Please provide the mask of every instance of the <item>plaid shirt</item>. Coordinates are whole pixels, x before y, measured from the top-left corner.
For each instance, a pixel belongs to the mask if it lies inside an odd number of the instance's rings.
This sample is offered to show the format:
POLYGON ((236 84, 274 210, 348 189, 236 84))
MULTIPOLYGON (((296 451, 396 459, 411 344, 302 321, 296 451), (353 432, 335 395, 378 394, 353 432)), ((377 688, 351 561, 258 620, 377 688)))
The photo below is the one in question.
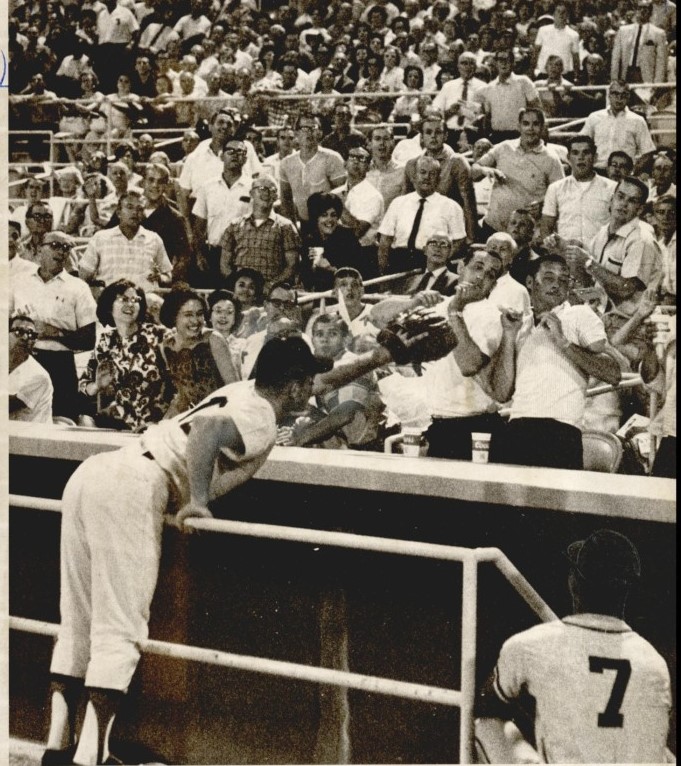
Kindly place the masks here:
POLYGON ((223 263, 228 264, 232 269, 247 267, 254 269, 262 274, 265 282, 269 282, 279 275, 286 266, 285 254, 292 251, 299 254, 301 243, 297 230, 290 220, 273 212, 260 226, 256 226, 253 214, 241 217, 229 224, 222 237, 221 242, 223 263))
MULTIPOLYGON (((269 127, 280 128, 292 124, 294 118, 301 109, 304 100, 293 99, 279 100, 274 97, 267 99, 266 106, 269 127)), ((282 95, 304 94, 305 90, 296 84, 292 89, 281 89, 282 95)))
POLYGON ((107 285, 121 278, 129 279, 147 291, 158 286, 157 276, 149 277, 153 275, 160 275, 169 281, 172 273, 172 267, 161 238, 155 233, 140 227, 133 238, 129 240, 122 232, 119 226, 114 228, 101 230, 93 235, 79 263, 79 272, 82 278, 101 280, 107 285))

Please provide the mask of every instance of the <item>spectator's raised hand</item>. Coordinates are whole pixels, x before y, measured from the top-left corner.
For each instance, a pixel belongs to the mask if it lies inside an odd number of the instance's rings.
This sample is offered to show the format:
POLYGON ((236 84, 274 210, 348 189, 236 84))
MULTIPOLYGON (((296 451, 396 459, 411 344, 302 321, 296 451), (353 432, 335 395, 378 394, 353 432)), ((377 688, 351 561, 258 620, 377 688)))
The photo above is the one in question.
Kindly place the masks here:
POLYGON ((521 327, 523 315, 522 312, 507 308, 500 308, 501 316, 501 322, 503 331, 508 334, 514 336, 517 334, 521 327))
POLYGON ((416 294, 413 299, 413 307, 415 308, 420 306, 422 307, 429 308, 434 306, 441 302, 444 298, 439 292, 432 290, 423 290, 416 294))

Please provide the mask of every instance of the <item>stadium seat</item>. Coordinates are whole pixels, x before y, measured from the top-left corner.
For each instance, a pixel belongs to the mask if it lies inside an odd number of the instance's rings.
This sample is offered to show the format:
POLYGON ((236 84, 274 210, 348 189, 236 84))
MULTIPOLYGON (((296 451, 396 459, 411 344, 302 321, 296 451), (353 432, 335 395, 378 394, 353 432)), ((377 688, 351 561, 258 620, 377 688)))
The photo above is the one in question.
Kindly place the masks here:
POLYGON ((584 470, 590 471, 616 473, 622 459, 623 451, 622 444, 616 435, 606 432, 589 430, 582 433, 583 447, 584 470))

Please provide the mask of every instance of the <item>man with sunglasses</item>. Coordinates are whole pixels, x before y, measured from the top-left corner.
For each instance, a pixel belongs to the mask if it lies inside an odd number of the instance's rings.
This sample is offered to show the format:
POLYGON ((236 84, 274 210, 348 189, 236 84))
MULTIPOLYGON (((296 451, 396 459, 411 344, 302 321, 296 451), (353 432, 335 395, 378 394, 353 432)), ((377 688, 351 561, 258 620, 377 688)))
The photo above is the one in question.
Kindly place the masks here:
POLYGON ((8 389, 9 419, 42 423, 52 423, 52 406, 53 388, 49 374, 32 356, 33 347, 38 336, 33 319, 21 313, 10 318, 9 327, 8 358, 9 366, 8 389))
POLYGON ((47 202, 39 201, 29 205, 26 211, 26 216, 25 221, 29 234, 21 240, 19 256, 38 265, 40 261, 40 249, 46 234, 52 230, 53 226, 53 213, 47 202))
POLYGON ((347 175, 347 182, 332 191, 343 199, 344 206, 341 216, 340 223, 353 231, 359 240, 362 249, 363 263, 360 269, 364 280, 378 275, 377 256, 377 231, 385 211, 383 197, 373 184, 366 179, 371 159, 369 151, 363 146, 350 147, 345 164, 347 175))
POLYGON ((211 179, 199 188, 193 208, 195 238, 204 255, 204 262, 199 263, 203 279, 207 281, 205 286, 210 287, 219 283, 220 275, 221 239, 228 225, 238 218, 251 212, 251 199, 250 194, 251 178, 243 172, 247 157, 246 145, 243 140, 229 139, 221 154, 223 169, 221 176, 211 179))
MULTIPOLYGON (((241 367, 243 380, 250 377, 259 353, 267 341, 274 337, 284 337, 301 334, 302 319, 296 291, 288 282, 276 282, 271 287, 264 303, 266 317, 265 329, 253 334, 248 338, 243 351, 241 367)), ((308 345, 312 348, 311 339, 303 336, 308 345)))
POLYGON ((38 267, 35 263, 26 259, 19 254, 21 234, 21 224, 18 220, 8 219, 8 273, 11 281, 22 274, 36 271, 38 267))
POLYGON ((18 277, 11 286, 10 297, 10 311, 21 310, 33 317, 38 335, 36 342, 35 357, 50 375, 54 389, 53 414, 76 419, 79 413, 76 369, 73 353, 93 350, 95 343, 96 303, 87 284, 66 271, 74 242, 71 237, 61 232, 49 232, 45 236, 40 252, 40 263, 36 271, 18 277))

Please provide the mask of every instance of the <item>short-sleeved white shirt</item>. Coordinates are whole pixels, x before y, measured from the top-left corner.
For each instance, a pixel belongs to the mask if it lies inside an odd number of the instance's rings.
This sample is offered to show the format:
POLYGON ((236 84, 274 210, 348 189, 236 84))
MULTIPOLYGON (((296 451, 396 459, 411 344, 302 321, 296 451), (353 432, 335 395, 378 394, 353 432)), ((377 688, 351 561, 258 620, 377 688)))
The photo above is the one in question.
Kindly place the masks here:
MULTIPOLYGON (((532 327, 526 335, 519 337, 516 364, 516 381, 510 416, 511 420, 519 418, 545 418, 559 421, 580 428, 583 420, 588 379, 552 341, 547 330, 540 325, 532 327)), ((572 306, 567 302, 551 311, 559 318, 563 333, 570 343, 583 348, 607 339, 603 323, 590 307, 585 305, 572 306)))
MULTIPOLYGON (((473 377, 464 377, 452 352, 443 358, 423 364, 423 379, 430 416, 450 418, 465 417, 496 411, 497 405, 483 390, 473 377)), ((478 302, 467 304, 463 310, 463 319, 471 337, 482 353, 491 358, 498 350, 502 337, 502 328, 499 309, 486 299, 478 302)), ((447 309, 454 297, 450 297, 436 305, 432 311, 447 318, 447 309)))
POLYGON ((207 241, 209 245, 218 246, 223 234, 230 223, 240 217, 251 214, 251 199, 250 195, 251 179, 242 175, 230 188, 221 176, 210 181, 199 187, 192 211, 194 215, 207 221, 207 241))
POLYGON ((40 423, 52 423, 52 407, 53 387, 51 379, 47 371, 30 355, 26 360, 9 373, 7 385, 9 396, 17 396, 27 407, 9 414, 10 420, 16 420, 40 423))
POLYGON ((280 184, 286 183, 290 186, 296 211, 301 220, 308 221, 307 200, 312 193, 329 191, 344 182, 346 178, 346 173, 342 156, 336 151, 319 146, 316 152, 306 163, 301 158, 299 150, 281 160, 280 167, 280 184))
POLYGON ((596 111, 589 114, 580 133, 593 137, 597 150, 596 167, 605 168, 610 154, 616 150, 624 151, 634 160, 645 154, 655 151, 656 147, 644 118, 626 108, 615 115, 610 108, 596 111))
POLYGON ((375 245, 377 231, 384 214, 384 203, 382 195, 368 180, 364 179, 349 190, 346 183, 332 191, 341 196, 345 195, 345 207, 358 220, 369 223, 370 227, 360 240, 362 246, 375 245))
POLYGON ((488 300, 500 309, 511 309, 522 314, 527 317, 532 313, 531 302, 529 294, 526 288, 517 281, 507 272, 498 279, 488 298, 488 300))
POLYGON ((537 750, 545 763, 664 763, 671 700, 669 671, 664 660, 651 644, 636 633, 624 622, 614 617, 584 613, 536 626, 513 636, 503 644, 495 671, 494 685, 497 695, 506 702, 516 699, 526 692, 536 700, 535 729, 537 750))
POLYGON ((225 448, 221 451, 227 459, 239 465, 256 461, 260 464, 264 463, 276 440, 276 416, 271 404, 256 392, 254 381, 240 381, 217 389, 192 409, 173 418, 150 427, 140 438, 143 451, 148 450, 160 466, 170 477, 178 492, 180 502, 187 502, 189 498, 189 489, 187 463, 187 450, 188 430, 195 419, 203 417, 215 417, 233 420, 245 446, 244 453, 237 453, 225 448))
MULTIPOLYGON (((436 232, 446 232, 451 240, 459 240, 466 237, 465 221, 461 207, 451 199, 437 192, 427 196, 415 243, 416 249, 423 250, 429 237, 436 232)), ((393 237, 392 248, 407 248, 409 236, 418 211, 420 195, 415 191, 396 198, 391 203, 378 229, 379 234, 393 237)))
MULTIPOLYGON (((28 314, 35 319, 52 325, 62 330, 72 332, 96 322, 96 304, 89 287, 84 281, 63 271, 45 283, 37 271, 19 276, 10 287, 10 311, 28 309, 28 314)), ((59 351, 72 350, 57 340, 37 340, 35 347, 40 350, 59 351)))
POLYGON ((609 222, 609 209, 616 182, 596 174, 589 182, 579 182, 572 176, 550 183, 544 199, 543 214, 557 219, 556 226, 558 234, 564 239, 578 239, 585 245, 591 240, 602 226, 609 222))
MULTIPOLYGON (((189 192, 191 196, 196 197, 198 189, 204 184, 221 176, 224 168, 220 153, 216 154, 211 147, 211 139, 205 139, 185 158, 178 183, 182 189, 189 192)), ((258 176, 261 171, 261 164, 251 142, 243 141, 246 147, 247 156, 246 162, 242 170, 243 175, 254 177, 258 176)))
POLYGON ((535 45, 541 47, 537 62, 537 71, 546 73, 546 63, 549 55, 559 55, 563 61, 565 74, 570 73, 574 71, 573 55, 579 52, 579 33, 568 26, 558 30, 553 23, 539 28, 535 41, 535 45))

